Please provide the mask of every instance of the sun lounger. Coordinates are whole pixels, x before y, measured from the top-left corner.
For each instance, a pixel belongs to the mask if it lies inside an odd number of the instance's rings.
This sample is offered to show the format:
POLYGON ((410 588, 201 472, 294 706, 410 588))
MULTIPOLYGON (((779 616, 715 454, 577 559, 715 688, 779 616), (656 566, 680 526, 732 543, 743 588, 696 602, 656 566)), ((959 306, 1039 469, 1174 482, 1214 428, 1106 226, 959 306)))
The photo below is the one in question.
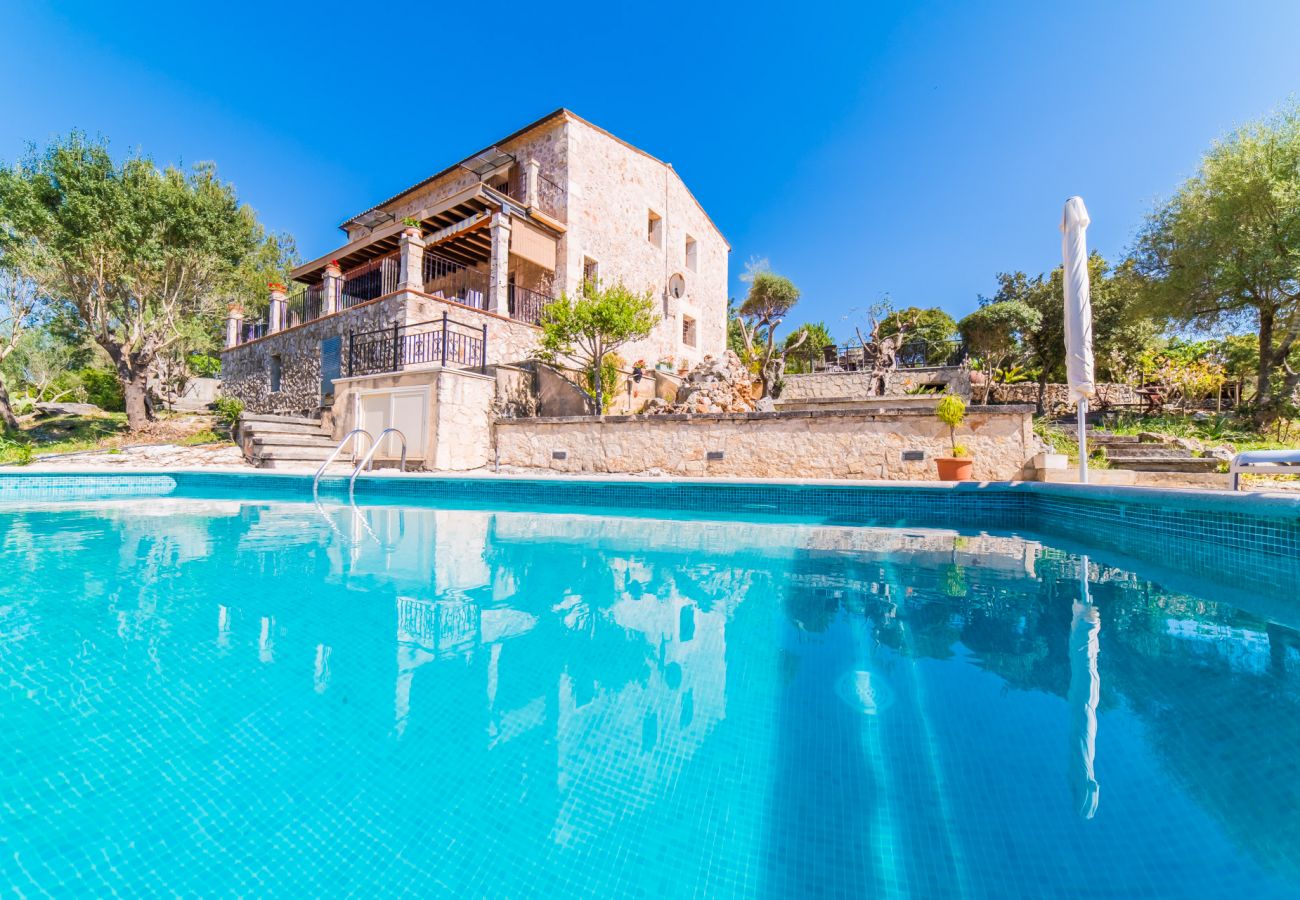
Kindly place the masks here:
POLYGON ((1239 489, 1240 473, 1245 472, 1270 472, 1288 474, 1300 474, 1300 450, 1272 450, 1268 451, 1250 451, 1239 453, 1233 458, 1230 465, 1231 489, 1235 491, 1239 489))

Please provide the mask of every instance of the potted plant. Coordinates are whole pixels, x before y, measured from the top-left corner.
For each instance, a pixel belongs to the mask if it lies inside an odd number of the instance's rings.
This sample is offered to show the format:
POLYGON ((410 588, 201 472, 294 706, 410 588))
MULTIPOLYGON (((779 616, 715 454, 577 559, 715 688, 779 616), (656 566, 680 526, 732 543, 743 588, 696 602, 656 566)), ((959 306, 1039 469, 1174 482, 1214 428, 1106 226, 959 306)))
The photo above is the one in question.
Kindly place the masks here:
POLYGON ((633 382, 639 383, 643 378, 646 366, 646 361, 643 359, 639 359, 633 364, 632 373, 633 382))
POLYGON ((942 423, 948 427, 950 435, 951 457, 936 457, 938 476, 941 481, 955 481, 970 480, 973 466, 973 461, 967 448, 955 441, 955 430, 964 421, 966 410, 964 402, 956 395, 949 395, 940 400, 936 407, 936 415, 942 423))

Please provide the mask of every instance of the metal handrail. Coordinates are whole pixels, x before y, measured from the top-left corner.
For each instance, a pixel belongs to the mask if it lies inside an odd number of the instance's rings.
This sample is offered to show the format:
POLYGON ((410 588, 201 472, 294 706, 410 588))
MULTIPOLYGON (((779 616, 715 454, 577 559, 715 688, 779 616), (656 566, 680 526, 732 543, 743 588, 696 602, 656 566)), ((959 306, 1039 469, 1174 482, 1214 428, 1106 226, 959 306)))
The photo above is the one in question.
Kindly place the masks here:
POLYGON ((401 455, 399 465, 399 472, 404 472, 407 456, 407 443, 404 435, 400 430, 393 427, 384 429, 372 444, 369 450, 354 469, 349 482, 349 499, 353 499, 355 482, 361 471, 368 466, 388 433, 396 434, 401 441, 401 455))
POLYGON ((319 482, 329 465, 334 462, 351 439, 358 435, 365 435, 370 441, 370 451, 372 452, 376 444, 374 437, 366 429, 356 428, 347 433, 315 473, 313 484, 313 497, 317 495, 319 482))

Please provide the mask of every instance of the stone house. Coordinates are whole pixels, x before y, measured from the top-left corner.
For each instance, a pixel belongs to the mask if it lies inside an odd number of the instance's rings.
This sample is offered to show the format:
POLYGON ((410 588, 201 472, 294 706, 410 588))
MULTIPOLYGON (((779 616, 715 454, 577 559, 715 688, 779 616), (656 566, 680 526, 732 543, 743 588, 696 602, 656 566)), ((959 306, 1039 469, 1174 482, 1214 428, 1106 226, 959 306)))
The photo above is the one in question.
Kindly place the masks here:
POLYGON ((572 296, 586 279, 621 283, 654 296, 661 320, 648 338, 619 350, 624 359, 689 366, 725 350, 729 244, 672 167, 562 108, 341 223, 343 245, 295 269, 288 290, 273 285, 266 322, 245 322, 241 308, 231 308, 222 357, 224 392, 241 400, 249 414, 324 418, 323 431, 335 441, 353 427, 400 427, 414 456, 430 467, 460 467, 439 450, 439 422, 443 423, 442 445, 448 445, 447 427, 489 429, 502 369, 534 356, 540 333, 537 323, 542 305, 565 292, 572 296))

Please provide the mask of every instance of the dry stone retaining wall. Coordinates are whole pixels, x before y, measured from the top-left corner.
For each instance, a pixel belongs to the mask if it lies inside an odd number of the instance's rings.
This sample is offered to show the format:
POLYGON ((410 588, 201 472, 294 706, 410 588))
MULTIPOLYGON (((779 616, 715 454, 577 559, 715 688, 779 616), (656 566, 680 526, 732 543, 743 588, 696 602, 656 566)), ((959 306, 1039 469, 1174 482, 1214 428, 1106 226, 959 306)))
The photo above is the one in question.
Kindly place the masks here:
MULTIPOLYGON (((706 476, 932 480, 937 476, 933 457, 949 455, 948 432, 929 411, 904 409, 881 411, 850 410, 735 414, 727 415, 528 419, 498 420, 495 429, 500 465, 574 473, 656 474, 706 476), (722 459, 709 459, 709 453, 722 452, 722 459), (904 459, 919 450, 922 459, 904 459)), ((1031 407, 1007 408, 972 407, 957 439, 974 453, 974 476, 981 480, 1010 480, 1019 478, 1026 463, 1044 447, 1032 430, 1031 407)))

